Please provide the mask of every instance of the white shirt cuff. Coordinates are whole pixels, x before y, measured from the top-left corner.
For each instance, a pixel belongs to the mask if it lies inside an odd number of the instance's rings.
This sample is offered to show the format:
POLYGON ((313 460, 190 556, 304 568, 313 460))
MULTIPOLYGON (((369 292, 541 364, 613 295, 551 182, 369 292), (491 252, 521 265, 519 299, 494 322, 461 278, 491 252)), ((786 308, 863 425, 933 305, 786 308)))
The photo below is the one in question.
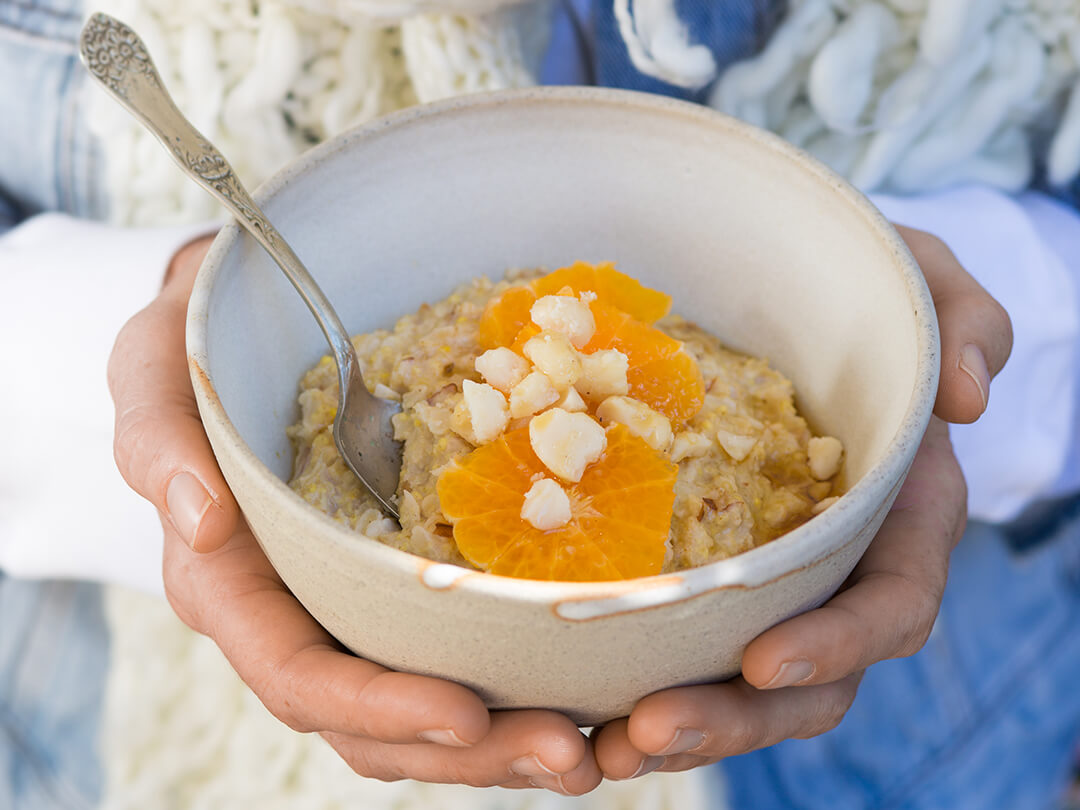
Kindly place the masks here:
POLYGON ((1009 196, 989 188, 969 187, 910 197, 875 196, 871 198, 892 221, 929 231, 943 239, 968 271, 1008 310, 1014 329, 1014 350, 1005 368, 992 384, 988 410, 974 425, 952 425, 951 436, 969 487, 969 515, 980 520, 1001 521, 1015 517, 1031 500, 1052 494, 1073 452, 1072 430, 1077 407, 1078 342, 1080 335, 1077 288, 1080 273, 1080 215, 1040 195, 1009 196), (1072 252, 1059 250, 1061 245, 1074 245, 1072 252))
POLYGON ((106 383, 106 362, 121 325, 157 295, 171 255, 193 238, 219 229, 220 223, 141 229, 123 228, 47 213, 31 219, 0 237, 0 346, 0 370, 7 394, 0 399, 0 423, 7 425, 0 476, 0 567, 12 575, 33 578, 80 578, 121 584, 160 594, 162 534, 156 511, 126 486, 115 466, 112 453, 113 407, 106 383))

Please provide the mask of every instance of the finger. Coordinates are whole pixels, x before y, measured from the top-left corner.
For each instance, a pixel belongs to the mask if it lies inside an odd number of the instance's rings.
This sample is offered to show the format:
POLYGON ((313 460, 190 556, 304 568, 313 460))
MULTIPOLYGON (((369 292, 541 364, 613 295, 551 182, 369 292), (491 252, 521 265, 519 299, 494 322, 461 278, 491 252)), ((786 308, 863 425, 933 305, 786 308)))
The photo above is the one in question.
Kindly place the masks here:
POLYGON ((120 472, 131 487, 166 515, 173 527, 189 546, 200 551, 216 549, 230 536, 239 519, 239 511, 216 462, 202 425, 189 378, 184 335, 187 297, 176 290, 190 289, 192 269, 179 270, 165 292, 126 324, 117 338, 108 366, 108 381, 115 405, 114 455, 120 472))
POLYGON ((842 680, 817 686, 770 691, 758 691, 739 678, 727 683, 670 689, 643 698, 633 710, 625 726, 627 742, 611 741, 602 746, 597 740, 597 757, 600 767, 608 773, 608 752, 622 749, 628 744, 644 754, 665 757, 662 769, 673 770, 693 766, 695 759, 679 759, 680 754, 700 758, 698 764, 763 748, 790 738, 808 738, 831 730, 840 722, 854 698, 861 674, 853 674, 842 680))
POLYGON ((1011 351, 1013 337, 1010 319, 1003 307, 963 268, 949 249, 940 239, 925 232, 898 226, 898 230, 907 243, 923 272, 934 300, 938 318, 941 341, 941 370, 935 413, 947 422, 972 423, 984 412, 988 402, 991 380, 1004 366, 1011 351))
POLYGON ((204 554, 193 552, 171 531, 167 530, 164 565, 166 593, 179 616, 196 630, 212 637, 239 675, 274 715, 298 732, 329 731, 368 737, 388 743, 431 742, 453 747, 472 745, 482 739, 489 729, 489 714, 480 699, 466 687, 443 680, 396 672, 349 654, 303 609, 278 578, 249 531, 238 532, 221 550, 204 554))
POLYGON ((879 660, 913 654, 925 643, 937 613, 945 586, 949 554, 963 531, 966 520, 966 488, 948 438, 947 426, 935 417, 928 430, 900 494, 873 542, 841 591, 820 608, 795 617, 765 632, 749 644, 743 656, 743 676, 753 685, 765 689, 802 684, 818 684, 838 680, 879 660))
POLYGON ((665 763, 665 757, 657 755, 644 754, 632 745, 627 734, 628 718, 621 718, 607 724, 596 732, 594 739, 596 758, 606 778, 618 780, 632 779, 661 768, 665 763))
POLYGON ((590 744, 567 717, 549 711, 526 710, 493 713, 489 735, 469 749, 453 749, 429 745, 409 745, 387 746, 366 739, 334 734, 324 735, 343 758, 360 774, 388 781, 410 778, 428 782, 459 783, 480 787, 499 785, 541 787, 566 795, 580 795, 596 787, 602 778, 590 744))

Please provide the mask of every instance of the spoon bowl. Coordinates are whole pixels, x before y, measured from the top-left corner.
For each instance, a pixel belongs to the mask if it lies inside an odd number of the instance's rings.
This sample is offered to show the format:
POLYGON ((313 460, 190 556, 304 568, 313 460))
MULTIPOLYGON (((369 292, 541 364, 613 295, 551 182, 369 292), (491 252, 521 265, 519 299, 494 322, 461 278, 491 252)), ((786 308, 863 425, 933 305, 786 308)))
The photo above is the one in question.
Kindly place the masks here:
POLYGON ((333 427, 334 440, 341 457, 388 514, 397 519, 396 496, 402 461, 402 444, 394 439, 392 417, 401 410, 399 403, 374 396, 365 385, 352 341, 326 296, 290 246, 254 202, 225 158, 180 112, 166 90, 141 38, 128 26, 103 13, 93 14, 80 34, 80 55, 89 72, 113 97, 160 140, 187 175, 218 199, 272 257, 304 300, 322 330, 337 365, 339 386, 338 405, 333 427))

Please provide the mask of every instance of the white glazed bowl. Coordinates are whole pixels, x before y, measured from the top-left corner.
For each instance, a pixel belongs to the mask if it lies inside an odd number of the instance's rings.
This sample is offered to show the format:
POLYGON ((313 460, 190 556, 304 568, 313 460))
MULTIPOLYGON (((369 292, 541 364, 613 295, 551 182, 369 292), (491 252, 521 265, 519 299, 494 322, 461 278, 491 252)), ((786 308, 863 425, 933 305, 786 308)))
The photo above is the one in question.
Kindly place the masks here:
POLYGON ((845 579, 877 530, 901 485, 928 421, 937 387, 938 341, 934 309, 920 272, 899 237, 870 203, 830 171, 774 136, 697 106, 641 94, 595 89, 547 88, 474 96, 416 108, 356 129, 308 152, 261 188, 257 199, 318 280, 352 333, 383 327, 475 276, 499 277, 510 266, 560 266, 575 260, 614 260, 621 270, 673 295, 673 310, 699 322, 735 348, 764 356, 795 382, 800 409, 817 429, 844 441, 850 490, 831 508, 790 534, 735 558, 684 572, 611 583, 538 582, 503 578, 427 561, 350 532, 304 502, 286 486, 293 456, 284 429, 296 419, 298 379, 327 349, 313 318, 266 253, 234 223, 221 231, 198 278, 189 308, 188 351, 200 411, 222 470, 271 563, 306 609, 350 649, 388 667, 452 679, 475 689, 491 707, 554 707, 586 726, 626 714, 643 695, 671 685, 716 681, 737 674, 745 644, 778 621, 823 603, 845 579))

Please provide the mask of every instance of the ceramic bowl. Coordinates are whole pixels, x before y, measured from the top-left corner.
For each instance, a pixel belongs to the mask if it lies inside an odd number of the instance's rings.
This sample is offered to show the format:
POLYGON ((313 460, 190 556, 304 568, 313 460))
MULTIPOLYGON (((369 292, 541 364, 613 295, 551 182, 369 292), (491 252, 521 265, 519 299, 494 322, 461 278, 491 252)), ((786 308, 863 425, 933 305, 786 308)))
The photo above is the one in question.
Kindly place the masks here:
POLYGON ((816 429, 843 439, 849 490, 834 506, 781 539, 728 560, 683 572, 609 583, 568 583, 515 580, 431 562, 350 532, 304 502, 286 486, 293 457, 284 429, 296 420, 298 378, 328 349, 300 298, 254 240, 232 224, 217 237, 196 283, 187 322, 190 368, 202 418, 222 469, 267 557, 305 608, 352 651, 392 668, 447 678, 471 687, 492 707, 549 707, 586 726, 627 714, 638 698, 663 687, 722 680, 738 673, 744 645, 772 625, 822 603, 839 587, 868 545, 902 483, 928 421, 937 386, 938 342, 934 309, 923 278, 899 236, 867 200, 829 170, 776 137, 706 109, 654 96, 599 89, 544 88, 474 96, 411 109, 348 132, 305 154, 259 189, 258 200, 319 281, 352 333, 384 327, 474 276, 500 277, 508 267, 561 266, 574 260, 614 260, 620 269, 674 296, 673 310, 700 323, 736 349, 764 356, 795 382, 800 409, 816 429))

